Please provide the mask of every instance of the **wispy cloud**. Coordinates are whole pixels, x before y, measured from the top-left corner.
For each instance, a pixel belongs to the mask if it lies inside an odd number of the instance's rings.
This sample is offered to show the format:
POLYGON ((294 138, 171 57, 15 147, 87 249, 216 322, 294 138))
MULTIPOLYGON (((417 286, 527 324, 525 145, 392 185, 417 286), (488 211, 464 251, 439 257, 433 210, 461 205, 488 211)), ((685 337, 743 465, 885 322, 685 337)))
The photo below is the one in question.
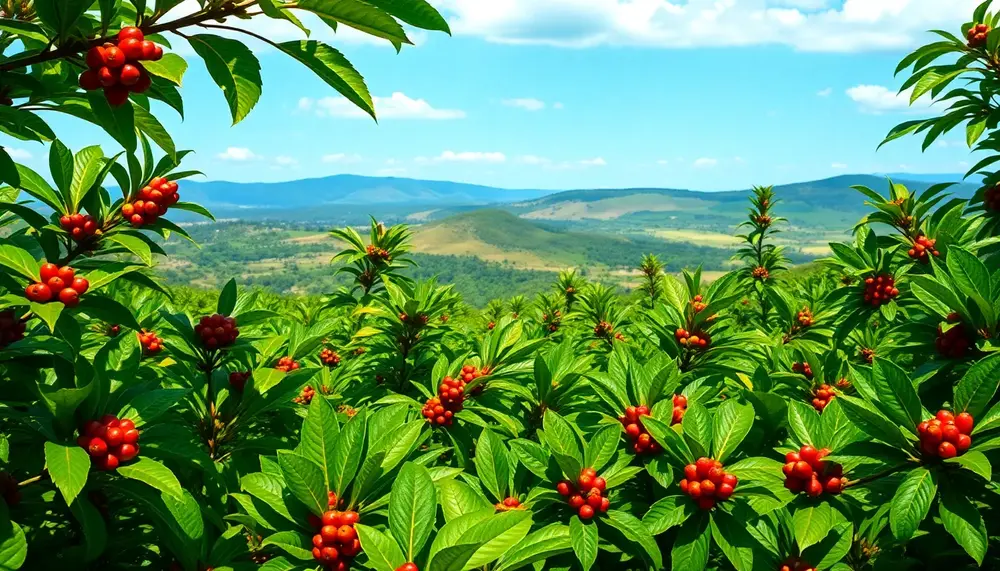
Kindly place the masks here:
POLYGON ((33 154, 26 150, 18 148, 8 147, 4 147, 4 149, 11 158, 15 160, 29 160, 33 158, 33 154))
MULTIPOLYGON (((373 97, 373 102, 378 120, 400 119, 449 120, 466 118, 466 113, 462 110, 436 108, 424 99, 412 98, 401 92, 396 92, 388 97, 373 97)), ((368 114, 343 97, 326 97, 318 99, 303 97, 298 102, 299 110, 313 113, 322 117, 355 118, 369 118, 368 114)))
POLYGON ((692 165, 695 168, 709 168, 717 166, 719 161, 714 158, 703 157, 695 160, 692 165))
POLYGON ((245 162, 259 159, 260 157, 253 152, 249 148, 241 147, 230 147, 225 151, 218 154, 217 158, 227 161, 245 162))
POLYGON ((461 162, 473 163, 475 162, 492 163, 501 163, 506 162, 507 158, 504 153, 497 152, 464 151, 458 152, 447 150, 433 158, 419 157, 414 162, 422 163, 461 162))
POLYGON ((833 90, 830 86, 826 88, 821 90, 816 93, 820 97, 828 97, 832 94, 833 90))
POLYGON ((929 96, 922 96, 911 104, 910 100, 912 93, 912 88, 899 93, 891 90, 884 86, 876 85, 859 85, 845 90, 848 97, 857 103, 862 112, 872 114, 878 114, 909 111, 921 111, 932 107, 933 103, 929 96))
POLYGON ((546 106, 545 102, 534 98, 516 98, 512 99, 506 99, 501 102, 504 106, 520 108, 529 111, 539 111, 545 108, 546 106))
POLYGON ((831 164, 831 168, 840 170, 847 169, 848 165, 844 163, 836 162, 835 162, 831 164))

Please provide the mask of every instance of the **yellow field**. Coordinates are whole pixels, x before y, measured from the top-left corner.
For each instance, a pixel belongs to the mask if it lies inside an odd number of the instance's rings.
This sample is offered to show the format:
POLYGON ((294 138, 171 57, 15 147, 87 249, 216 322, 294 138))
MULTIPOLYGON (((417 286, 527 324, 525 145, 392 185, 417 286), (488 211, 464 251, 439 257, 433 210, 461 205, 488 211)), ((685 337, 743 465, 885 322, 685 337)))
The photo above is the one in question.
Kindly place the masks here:
POLYGON ((687 242, 698 245, 703 245, 717 247, 733 247, 739 244, 741 240, 731 235, 714 232, 694 230, 658 230, 648 230, 649 234, 657 238, 673 241, 687 242))
POLYGON ((560 266, 531 253, 519 251, 506 251, 484 242, 467 233, 463 232, 452 227, 424 227, 417 230, 413 237, 413 250, 418 253, 460 256, 464 255, 473 256, 486 261, 505 263, 520 269, 526 269, 548 271, 559 271, 566 268, 560 266))

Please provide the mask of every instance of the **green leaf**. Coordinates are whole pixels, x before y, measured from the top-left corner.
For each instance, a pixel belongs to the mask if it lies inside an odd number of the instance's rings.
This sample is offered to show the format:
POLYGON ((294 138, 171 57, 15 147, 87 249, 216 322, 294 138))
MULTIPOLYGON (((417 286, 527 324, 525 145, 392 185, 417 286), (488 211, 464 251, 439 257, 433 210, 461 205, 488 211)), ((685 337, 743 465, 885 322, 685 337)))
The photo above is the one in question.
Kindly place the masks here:
POLYGON ((988 482, 991 480, 991 465, 988 459, 982 452, 971 450, 961 455, 945 460, 946 463, 956 464, 980 476, 988 482))
POLYGON ((746 529, 747 523, 721 510, 715 510, 711 516, 711 524, 712 536, 723 553, 737 571, 750 571, 755 568, 755 547, 759 547, 759 543, 746 529))
POLYGON ((879 397, 881 408, 892 420, 901 425, 914 427, 922 421, 922 408, 916 391, 906 372, 900 367, 888 360, 876 358, 873 363, 871 379, 873 387, 879 397))
POLYGON ((343 497, 344 493, 356 474, 362 458, 364 447, 367 419, 367 409, 361 409, 350 421, 346 423, 337 438, 332 458, 332 463, 328 466, 329 472, 330 489, 339 497, 343 497))
POLYGON ((710 454, 713 435, 712 419, 707 409, 697 401, 690 401, 681 424, 684 438, 692 448, 695 456, 706 456, 710 454))
POLYGON ((86 484, 91 464, 90 456, 84 449, 76 445, 64 445, 48 441, 44 445, 45 462, 50 477, 55 485, 61 492, 67 504, 71 505, 86 484))
POLYGON ((154 115, 141 106, 137 105, 134 108, 134 121, 136 128, 163 150, 167 155, 172 156, 176 155, 176 146, 168 131, 154 115))
POLYGON ((989 543, 987 530, 978 508, 959 490, 950 485, 943 490, 939 504, 939 514, 944 527, 955 539, 958 544, 976 561, 977 565, 982 565, 989 543))
POLYGON ((415 27, 430 30, 451 33, 447 22, 434 7, 425 0, 365 0, 370 4, 379 8, 400 20, 415 27))
POLYGON ((104 166, 103 160, 104 156, 103 152, 99 146, 90 146, 79 151, 74 157, 74 170, 69 192, 69 207, 72 212, 77 212, 86 197, 87 193, 93 188, 104 166))
POLYGON ((137 427, 141 427, 149 423, 168 411, 185 397, 191 389, 179 388, 166 388, 147 391, 139 394, 122 407, 117 416, 121 418, 127 418, 133 421, 137 427))
POLYGON ((144 61, 143 66, 150 74, 165 79, 178 86, 182 84, 183 75, 186 71, 188 66, 186 61, 181 57, 173 53, 165 53, 159 61, 144 61))
POLYGON ((315 41, 302 40, 285 42, 278 44, 282 51, 291 56, 306 66, 321 79, 346 98, 375 119, 376 115, 373 102, 363 77, 339 51, 325 44, 315 41))
POLYGON ((105 241, 116 243, 135 255, 147 266, 153 266, 153 255, 148 242, 136 236, 125 233, 115 233, 105 237, 105 241))
POLYGON ((38 281, 40 277, 39 273, 40 265, 33 255, 26 250, 9 242, 4 242, 0 241, 0 266, 3 266, 33 283, 38 281))
POLYGON ((262 547, 272 545, 284 551, 294 558, 301 560, 312 560, 313 556, 311 552, 313 546, 307 537, 300 533, 291 531, 281 531, 270 535, 261 543, 262 547))
POLYGON ((456 480, 443 480, 438 483, 440 501, 445 520, 449 522, 463 515, 479 511, 494 509, 494 505, 489 502, 487 498, 478 491, 462 481, 456 480))
POLYGON ((11 157, 4 147, 0 146, 0 183, 6 184, 14 188, 19 188, 21 185, 21 181, 17 163, 11 157))
POLYGON ((398 50, 401 44, 411 44, 402 27, 390 16, 381 10, 365 2, 358 0, 299 0, 298 8, 315 13, 325 20, 333 20, 374 36, 389 40, 398 50))
POLYGON ((0 570, 4 571, 20 569, 27 558, 28 548, 25 535, 22 529, 17 523, 5 519, 7 521, 0 521, 0 570))
POLYGON ((99 125, 129 153, 134 153, 137 148, 137 138, 135 128, 134 106, 128 103, 117 107, 110 107, 101 89, 87 93, 87 99, 99 125))
POLYGON ((307 416, 302 426, 300 442, 298 449, 303 456, 311 460, 320 467, 329 488, 334 489, 330 472, 330 468, 336 455, 336 445, 339 432, 339 427, 333 407, 325 398, 314 398, 309 405, 307 416))
POLYGON ((834 512, 829 503, 824 502, 814 505, 801 507, 794 512, 792 523, 796 541, 800 549, 805 549, 812 545, 817 543, 827 536, 835 524, 834 512))
POLYGON ((68 33, 91 5, 92 0, 35 0, 34 8, 39 19, 45 24, 57 32, 58 39, 67 37, 68 33))
POLYGON ((498 503, 505 498, 511 470, 507 451, 501 439, 489 429, 484 429, 478 440, 474 461, 477 475, 487 490, 491 492, 498 503))
POLYGON ((543 425, 545 440, 564 473, 569 478, 574 478, 578 476, 583 467, 582 465, 583 459, 576 433, 566 420, 549 408, 543 418, 543 425))
POLYGON ((704 514, 692 523, 681 527, 671 551, 671 571, 703 571, 707 568, 711 538, 711 530, 709 524, 709 518, 704 514))
POLYGON ((223 288, 218 301, 217 309, 217 313, 227 316, 231 315, 236 307, 237 299, 237 287, 235 279, 233 278, 227 282, 223 288))
POLYGON ((607 517, 601 520, 619 531, 625 538, 641 547, 643 558, 656 569, 662 568, 662 559, 660 551, 655 540, 639 519, 627 512, 615 510, 607 511, 607 517))
MULTIPOLYGON (((80 524, 84 538, 83 560, 87 562, 93 561, 101 555, 107 544, 107 530, 105 522, 101 514, 86 497, 78 496, 70 506, 71 512, 80 524)), ((0 569, 5 569, 1 556, 0 558, 0 569)))
POLYGON ((73 178, 74 166, 74 160, 72 151, 63 144, 60 140, 57 139, 52 142, 49 155, 49 166, 52 179, 56 186, 64 196, 70 196, 69 190, 73 178))
POLYGON ((890 527, 895 537, 902 542, 910 539, 928 513, 933 499, 937 491, 937 478, 935 473, 921 466, 910 472, 901 483, 892 501, 889 514, 890 527))
POLYGON ((584 571, 589 571, 597 559, 599 537, 597 526, 592 523, 586 524, 575 514, 570 520, 570 537, 573 549, 584 571))
POLYGON ((652 535, 658 535, 687 521, 697 510, 693 500, 685 496, 667 496, 655 502, 649 509, 642 519, 642 523, 652 535))
POLYGON ((373 566, 376 571, 394 571, 407 562, 401 550, 393 538, 375 528, 360 524, 355 525, 363 551, 367 555, 369 564, 373 566))
POLYGON ((858 425, 865 433, 886 443, 904 449, 909 449, 913 447, 897 426, 876 410, 866 401, 853 397, 844 395, 837 397, 846 416, 858 425))
POLYGON ((39 175, 31 169, 18 163, 16 166, 21 189, 32 196, 56 211, 61 211, 64 206, 61 198, 57 192, 39 175))
POLYGON ((389 504, 389 528, 392 535, 403 549, 404 555, 407 561, 413 561, 430 535, 433 528, 437 506, 434 483, 427 468, 411 462, 404 465, 393 484, 389 504))
POLYGON ((817 445, 822 440, 821 433, 821 420, 814 408, 804 403, 793 400, 788 402, 788 420, 789 428, 793 435, 800 445, 817 445))
POLYGON ((836 525, 824 539, 803 552, 803 557, 805 561, 815 562, 816 569, 828 569, 848 554, 852 546, 853 532, 853 525, 849 522, 844 522, 836 525))
POLYGON ((754 411, 750 405, 742 405, 731 399, 725 402, 716 409, 713 436, 713 457, 721 462, 725 461, 736 449, 740 445, 751 429, 754 419, 754 411))
POLYGON ((1000 386, 1000 353, 995 353, 975 363, 965 374, 955 387, 954 408, 956 412, 967 412, 975 418, 979 418, 990 402, 1000 386))
POLYGON ((189 40, 192 47, 205 62, 210 75, 223 92, 229 105, 234 124, 238 123, 246 117, 260 99, 262 82, 260 74, 260 64, 248 47, 239 41, 208 34, 191 35, 189 40))
POLYGON ((946 264, 950 274, 959 290, 971 297, 985 317, 987 322, 995 322, 995 314, 991 301, 991 282, 989 270, 976 256, 956 245, 952 245, 948 250, 946 264))
POLYGON ((114 299, 100 294, 91 293, 82 298, 76 309, 80 312, 111 323, 116 323, 134 330, 140 330, 139 323, 129 309, 114 299))
POLYGON ((64 387, 60 388, 52 385, 39 385, 39 393, 46 406, 52 413, 55 418, 64 421, 72 419, 75 411, 87 398, 93 390, 94 382, 88 382, 85 386, 77 388, 73 387, 64 387))
POLYGON ((164 465, 154 460, 144 457, 139 457, 135 462, 121 466, 116 470, 121 476, 142 482, 162 492, 179 498, 183 496, 181 485, 174 474, 164 465))
POLYGON ((327 486, 321 470, 315 463, 304 457, 285 450, 279 450, 278 455, 278 462, 284 480, 290 492, 315 515, 320 515, 326 511, 328 504, 327 486))
POLYGON ((55 333, 55 328, 60 316, 65 308, 64 304, 57 302, 41 303, 31 302, 30 307, 33 314, 44 322, 51 332, 55 333))

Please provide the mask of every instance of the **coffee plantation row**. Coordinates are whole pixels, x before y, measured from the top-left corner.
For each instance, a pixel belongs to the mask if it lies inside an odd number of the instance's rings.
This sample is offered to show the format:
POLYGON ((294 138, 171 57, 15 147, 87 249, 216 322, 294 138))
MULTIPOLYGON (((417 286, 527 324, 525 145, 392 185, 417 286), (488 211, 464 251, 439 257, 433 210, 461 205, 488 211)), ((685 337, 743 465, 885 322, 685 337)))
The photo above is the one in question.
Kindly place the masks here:
POLYGON ((926 94, 942 102, 943 115, 901 124, 886 140, 924 133, 924 145, 963 125, 970 145, 988 156, 969 172, 986 176, 983 188, 969 201, 950 196, 946 183, 915 193, 889 181, 887 193, 860 187, 872 207, 848 244, 834 244, 821 272, 792 272, 772 237, 784 226, 779 196, 766 187, 754 189, 737 256, 740 268, 708 284, 697 269, 674 279, 653 255, 639 267, 640 288, 630 297, 568 271, 539 299, 491 303, 483 317, 471 316, 451 287, 408 279, 410 231, 373 222, 364 237, 352 227, 332 232, 347 247, 332 262, 354 282, 317 303, 240 290, 236 280, 212 294, 173 296, 155 277, 162 239, 185 239, 170 211, 209 212, 184 200, 183 157, 153 111, 185 113, 180 82, 188 64, 169 43, 183 37, 220 87, 236 123, 248 115, 261 95, 260 64, 243 37, 284 52, 372 116, 376 113, 363 78, 339 51, 315 39, 275 43, 244 23, 267 17, 296 25, 349 26, 400 47, 410 43, 403 26, 448 32, 447 22, 425 0, 201 0, 194 12, 176 13, 180 0, 5 0, 0 3, 0 129, 9 137, 48 144, 48 173, 39 173, 0 154, 0 569, 369 569, 377 571, 512 571, 516 569, 826 570, 1000 568, 1000 489, 992 465, 1000 455, 1000 360, 994 340, 1000 332, 1000 177, 988 169, 1000 159, 998 18, 984 2, 957 36, 947 30, 899 64, 914 100, 926 94), (98 145, 71 152, 42 118, 64 113, 103 128, 118 146, 110 156, 98 145))

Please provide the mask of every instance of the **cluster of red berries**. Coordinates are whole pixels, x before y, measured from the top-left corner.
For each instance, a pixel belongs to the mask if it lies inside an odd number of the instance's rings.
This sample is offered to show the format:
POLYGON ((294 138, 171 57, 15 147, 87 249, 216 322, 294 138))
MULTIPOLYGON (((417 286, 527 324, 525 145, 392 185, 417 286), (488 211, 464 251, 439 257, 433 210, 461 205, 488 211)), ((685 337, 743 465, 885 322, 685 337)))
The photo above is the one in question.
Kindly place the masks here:
POLYGON ((863 360, 865 360, 868 364, 872 364, 876 354, 874 349, 870 348, 860 348, 860 354, 863 360))
POLYGON ((12 343, 22 340, 26 329, 26 324, 15 314, 14 310, 10 309, 4 311, 0 311, 0 348, 6 347, 12 343))
POLYGON ((198 325, 195 329, 205 347, 211 350, 224 348, 232 345, 236 340, 239 335, 239 331, 236 321, 233 317, 225 316, 218 314, 210 315, 201 318, 198 325))
POLYGON ((753 279, 760 281, 766 281, 770 277, 768 269, 762 266, 758 266, 753 269, 751 273, 753 279))
POLYGON ((898 296, 899 291, 895 286, 895 279, 890 275, 879 275, 866 278, 863 297, 864 301, 874 307, 878 307, 888 303, 898 296))
POLYGON ((123 204, 121 211, 123 216, 132 226, 137 228, 147 224, 155 222, 158 217, 164 215, 170 207, 179 201, 179 184, 161 177, 156 177, 140 190, 135 200, 131 203, 123 204))
POLYGON ((13 476, 6 472, 0 472, 0 497, 2 497, 8 506, 14 506, 20 503, 22 496, 19 490, 18 482, 13 476))
POLYGON ((562 315, 560 310, 555 310, 551 315, 547 313, 542 313, 542 319, 543 323, 549 332, 555 332, 558 330, 561 323, 561 317, 562 315))
POLYGON ((612 324, 606 321, 599 321, 595 326, 593 331, 595 336, 599 338, 606 338, 612 335, 614 328, 612 324))
POLYGON ((694 349, 703 349, 708 347, 710 343, 710 338, 705 332, 698 332, 692 333, 682 328, 678 328, 675 333, 675 336, 678 342, 683 346, 694 349))
POLYGON ((321 362, 325 365, 332 368, 337 366, 341 363, 341 358, 338 353, 335 352, 328 348, 324 348, 320 353, 319 357, 321 362))
MULTIPOLYGON (((349 567, 352 558, 361 553, 361 546, 355 527, 359 520, 359 514, 354 511, 342 511, 331 510, 325 512, 320 519, 320 530, 312 538, 313 547, 312 552, 314 559, 331 571, 346 571, 349 567)), ((335 506, 336 497, 332 496, 335 506)))
POLYGON ((792 556, 782 562, 778 571, 817 571, 817 569, 800 558, 792 556))
MULTIPOLYGON (((657 454, 662 451, 661 445, 654 440, 643 425, 641 418, 650 414, 650 408, 643 405, 637 407, 629 406, 625 409, 625 413, 619 416, 619 420, 623 426, 627 437, 633 444, 633 449, 636 454, 657 454)), ((674 413, 676 419, 678 409, 675 406, 674 413)), ((675 404, 678 397, 674 396, 675 404)), ((684 403, 686 410, 686 397, 684 403)), ((680 415, 683 416, 683 410, 680 415)))
POLYGON ((841 465, 822 460, 831 453, 829 449, 818 450, 811 446, 805 445, 797 452, 790 452, 786 454, 786 462, 782 469, 786 478, 784 487, 794 493, 804 492, 810 497, 818 497, 824 492, 831 494, 839 494, 844 487, 843 472, 841 465))
POLYGON ((758 225, 762 227, 766 227, 770 226, 773 221, 772 217, 768 215, 764 214, 760 214, 755 217, 754 220, 758 225))
POLYGON ((426 325, 429 321, 429 317, 425 314, 422 313, 415 316, 411 316, 405 313, 400 313, 399 316, 400 321, 406 324, 417 327, 421 327, 426 325))
POLYGON ((799 327, 804 328, 812 326, 814 322, 813 312, 807 307, 803 307, 803 309, 798 312, 796 318, 799 327))
POLYGON ((502 512, 520 509, 523 509, 520 501, 517 497, 511 496, 506 498, 501 502, 495 504, 495 510, 502 512))
POLYGON ((738 483, 738 479, 735 475, 726 473, 721 462, 705 457, 698 459, 695 463, 686 465, 684 469, 685 478, 680 481, 679 485, 682 492, 696 500, 699 508, 705 510, 711 510, 718 501, 724 501, 731 497, 738 483))
POLYGON ((57 299, 67 307, 74 307, 79 304, 79 296, 85 293, 89 287, 89 283, 85 278, 75 277, 75 270, 67 266, 59 267, 51 263, 41 265, 40 272, 40 281, 28 286, 25 291, 26 296, 31 302, 44 303, 57 299))
MULTIPOLYGON (((834 389, 828 384, 820 384, 813 394, 812 404, 817 411, 822 412, 826 407, 836 396, 834 389)), ((842 382, 846 382, 846 379, 842 379, 838 381, 838 385, 842 382)))
POLYGON ((61 216, 59 220, 61 227, 70 234, 73 240, 80 242, 92 236, 101 234, 101 230, 96 221, 91 215, 85 215, 77 213, 61 216))
POLYGON ((927 456, 938 457, 945 459, 954 457, 963 453, 971 446, 971 439, 970 435, 974 426, 974 419, 968 412, 962 412, 956 416, 952 412, 945 410, 940 410, 934 418, 922 422, 917 426, 917 430, 921 449, 927 456))
POLYGON ((369 244, 366 249, 366 253, 369 259, 373 261, 382 261, 387 262, 391 261, 391 254, 386 250, 371 244, 369 244))
POLYGON ((929 262, 929 255, 936 257, 940 255, 939 251, 935 249, 936 239, 930 239, 923 235, 919 235, 915 240, 912 247, 908 252, 908 256, 920 262, 925 264, 929 262))
POLYGON ((808 379, 813 379, 813 372, 811 366, 808 362, 794 362, 791 367, 792 371, 804 375, 808 379))
POLYGON ((144 355, 155 355, 159 353, 163 350, 164 346, 163 341, 154 332, 143 329, 136 335, 141 346, 144 355))
POLYGON ((466 383, 482 375, 472 365, 465 365, 457 378, 445 377, 439 387, 438 395, 428 400, 422 409, 422 415, 428 419, 434 426, 452 426, 454 414, 462 410, 464 405, 466 383))
POLYGON ((937 336, 935 344, 939 354, 946 358, 956 359, 964 357, 974 343, 968 335, 965 327, 960 324, 960 316, 956 313, 952 313, 947 316, 947 321, 951 323, 958 323, 945 331, 940 324, 937 329, 937 336))
POLYGON ((315 395, 315 389, 308 385, 303 387, 300 393, 297 397, 293 398, 292 401, 297 404, 306 405, 310 404, 315 395))
POLYGON ((279 359, 274 367, 276 370, 287 373, 299 369, 300 367, 299 363, 295 361, 293 357, 289 356, 284 356, 279 359))
POLYGON ((243 391, 247 382, 251 376, 251 371, 234 371, 229 374, 228 380, 231 388, 239 392, 243 391))
POLYGON ((129 419, 119 419, 112 415, 105 415, 99 420, 93 420, 87 423, 80 431, 77 443, 86 450, 91 457, 93 465, 99 469, 108 471, 116 469, 121 462, 127 462, 135 458, 139 452, 138 440, 140 435, 133 421, 129 419))
POLYGON ((125 27, 119 32, 116 43, 109 42, 92 48, 86 53, 86 64, 88 69, 79 76, 79 86, 85 90, 91 91, 103 88, 108 103, 113 106, 119 106, 127 100, 129 92, 144 93, 151 85, 151 77, 139 61, 157 61, 163 57, 163 49, 151 41, 145 39, 141 29, 134 27, 125 27))
POLYGON ((707 303, 703 303, 703 296, 699 294, 694 296, 691 303, 695 313, 701 312, 703 310, 707 307, 707 303))
POLYGON ((984 198, 984 206, 987 210, 996 212, 1000 210, 1000 182, 985 191, 984 198))
POLYGON ((568 480, 560 481, 556 487, 558 493, 567 499, 568 505, 577 512, 581 520, 590 520, 598 513, 606 513, 610 506, 610 501, 604 494, 606 487, 606 480, 599 476, 593 468, 584 468, 577 480, 577 486, 568 480))
POLYGON ((981 23, 973 25, 967 32, 966 35, 968 43, 968 47, 972 49, 977 49, 986 45, 989 33, 991 32, 991 28, 988 25, 981 23))

